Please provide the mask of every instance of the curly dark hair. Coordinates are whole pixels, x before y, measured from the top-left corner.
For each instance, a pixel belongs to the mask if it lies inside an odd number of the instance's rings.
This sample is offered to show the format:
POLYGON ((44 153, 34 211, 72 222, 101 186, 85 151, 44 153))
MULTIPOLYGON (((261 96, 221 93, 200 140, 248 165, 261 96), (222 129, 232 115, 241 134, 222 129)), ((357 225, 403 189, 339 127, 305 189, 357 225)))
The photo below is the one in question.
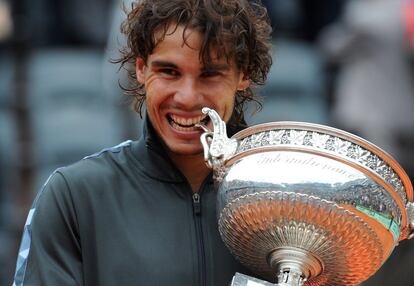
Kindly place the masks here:
MULTIPOLYGON (((136 80, 135 63, 137 57, 142 57, 146 61, 156 45, 166 34, 170 25, 182 25, 186 29, 195 29, 203 34, 202 46, 200 52, 200 60, 205 65, 211 64, 211 51, 217 51, 229 61, 234 59, 238 69, 243 72, 253 85, 262 85, 265 81, 272 62, 270 50, 271 24, 266 9, 259 0, 139 0, 132 3, 131 9, 127 14, 127 18, 121 26, 121 32, 127 36, 127 45, 121 49, 121 58, 115 61, 128 71, 130 87, 123 87, 126 94, 132 96, 134 108, 142 117, 142 107, 145 100, 145 91, 143 85, 136 80), (160 37, 155 38, 155 32, 164 32, 160 37)), ((258 103, 257 108, 261 109, 261 105, 250 86, 247 90, 236 92, 235 108, 232 119, 236 124, 243 121, 243 112, 244 102, 253 101, 258 103)))

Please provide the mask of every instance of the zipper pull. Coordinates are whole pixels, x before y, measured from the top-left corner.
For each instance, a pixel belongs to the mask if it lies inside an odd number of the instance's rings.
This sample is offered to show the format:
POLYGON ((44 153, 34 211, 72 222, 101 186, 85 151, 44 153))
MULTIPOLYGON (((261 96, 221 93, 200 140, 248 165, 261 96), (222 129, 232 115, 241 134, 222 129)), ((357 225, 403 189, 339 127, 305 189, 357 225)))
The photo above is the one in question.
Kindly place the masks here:
POLYGON ((201 197, 198 193, 194 193, 192 196, 193 202, 193 206, 194 214, 199 215, 201 215, 201 197))

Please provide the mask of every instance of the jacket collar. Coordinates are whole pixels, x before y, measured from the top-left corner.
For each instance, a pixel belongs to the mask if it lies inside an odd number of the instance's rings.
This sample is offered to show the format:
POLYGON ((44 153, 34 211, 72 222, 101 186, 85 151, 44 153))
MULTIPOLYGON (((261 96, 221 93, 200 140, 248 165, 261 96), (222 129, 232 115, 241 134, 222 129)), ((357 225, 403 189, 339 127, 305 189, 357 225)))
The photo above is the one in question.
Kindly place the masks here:
MULTIPOLYGON (((141 170, 150 177, 160 181, 180 183, 187 181, 185 177, 175 165, 169 157, 164 145, 157 134, 146 113, 144 120, 142 135, 139 141, 132 145, 132 151, 139 164, 141 170)), ((242 126, 228 131, 229 136, 231 136, 242 129, 245 126, 242 126)))
POLYGON ((155 131, 147 115, 145 115, 142 134, 139 140, 132 147, 132 151, 139 164, 140 169, 148 176, 157 180, 161 181, 179 183, 185 182, 186 180, 184 176, 175 165, 169 157, 164 146, 155 131))

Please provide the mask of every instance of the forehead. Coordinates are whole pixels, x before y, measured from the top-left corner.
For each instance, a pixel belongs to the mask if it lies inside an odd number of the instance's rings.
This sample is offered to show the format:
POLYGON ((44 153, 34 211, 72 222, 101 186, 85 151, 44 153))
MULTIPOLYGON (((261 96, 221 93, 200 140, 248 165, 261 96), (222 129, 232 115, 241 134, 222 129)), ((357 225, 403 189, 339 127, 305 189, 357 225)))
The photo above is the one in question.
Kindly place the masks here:
POLYGON ((192 49, 196 50, 200 50, 202 44, 203 34, 197 30, 186 27, 182 25, 173 24, 169 24, 166 28, 162 27, 154 31, 154 42, 156 47, 165 42, 170 42, 179 46, 186 46, 192 49))
POLYGON ((164 54, 179 56, 179 54, 185 54, 185 56, 192 60, 198 57, 198 61, 204 65, 208 65, 217 62, 231 64, 220 50, 212 44, 208 45, 208 46, 204 44, 204 35, 200 31, 181 25, 171 24, 166 28, 161 28, 155 31, 154 36, 154 40, 155 46, 150 56, 154 56, 164 54))

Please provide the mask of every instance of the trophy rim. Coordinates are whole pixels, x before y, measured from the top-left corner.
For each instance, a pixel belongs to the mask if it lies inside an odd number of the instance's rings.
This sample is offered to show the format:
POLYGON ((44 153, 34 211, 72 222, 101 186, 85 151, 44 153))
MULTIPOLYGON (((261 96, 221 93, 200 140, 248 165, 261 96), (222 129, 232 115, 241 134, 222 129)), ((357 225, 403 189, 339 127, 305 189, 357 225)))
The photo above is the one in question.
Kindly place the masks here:
MULTIPOLYGON (((275 122, 271 122, 254 125, 240 131, 232 136, 233 139, 241 140, 256 133, 273 130, 292 129, 297 129, 305 131, 317 132, 336 137, 348 141, 366 149, 381 159, 390 166, 400 179, 404 187, 407 201, 413 202, 414 200, 413 186, 409 177, 403 168, 394 157, 376 145, 369 141, 349 132, 333 127, 320 124, 296 121, 277 121, 275 122)), ((306 149, 304 148, 300 149, 298 145, 293 149, 300 150, 306 149)), ((365 166, 361 166, 365 170, 370 169, 365 166)), ((245 152, 238 153, 233 157, 240 155, 245 152)), ((326 154, 327 152, 318 152, 318 156, 322 153, 326 154)), ((233 161, 230 157, 228 162, 233 161)), ((343 158, 339 154, 337 157, 343 158)), ((369 170, 371 174, 375 172, 369 170)))

